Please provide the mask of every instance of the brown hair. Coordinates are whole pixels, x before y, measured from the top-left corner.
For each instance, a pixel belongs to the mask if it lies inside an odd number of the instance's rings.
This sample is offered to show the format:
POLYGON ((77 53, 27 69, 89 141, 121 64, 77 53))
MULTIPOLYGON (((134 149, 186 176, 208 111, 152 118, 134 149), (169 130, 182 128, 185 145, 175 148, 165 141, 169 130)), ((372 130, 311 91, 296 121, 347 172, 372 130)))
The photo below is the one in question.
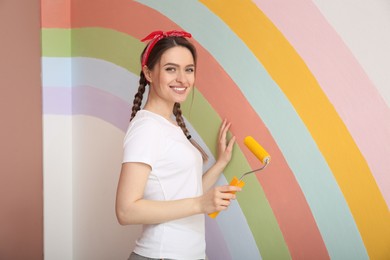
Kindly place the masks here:
MULTIPOLYGON (((173 47, 178 46, 184 47, 188 49, 191 53, 193 57, 196 66, 197 58, 197 53, 195 47, 188 40, 183 37, 174 37, 165 37, 158 41, 150 52, 148 59, 146 62, 146 66, 151 69, 155 66, 160 59, 164 52, 173 47)), ((191 136, 188 129, 186 127, 184 119, 181 110, 180 103, 175 103, 172 111, 176 119, 178 126, 180 126, 184 134, 187 138, 200 152, 204 161, 208 161, 208 157, 205 152, 200 146, 191 136)), ((134 97, 132 111, 130 121, 134 118, 136 114, 141 108, 142 101, 146 86, 148 82, 141 68, 138 91, 134 97)), ((146 46, 141 55, 141 61, 147 47, 146 46)))

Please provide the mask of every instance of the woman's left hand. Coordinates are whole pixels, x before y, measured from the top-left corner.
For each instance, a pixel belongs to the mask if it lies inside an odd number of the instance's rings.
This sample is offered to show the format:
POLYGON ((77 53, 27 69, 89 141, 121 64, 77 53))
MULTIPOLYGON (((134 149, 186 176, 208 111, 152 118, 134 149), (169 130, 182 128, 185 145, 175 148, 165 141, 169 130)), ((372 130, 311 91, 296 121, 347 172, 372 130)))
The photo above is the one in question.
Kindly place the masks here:
POLYGON ((227 134, 231 124, 225 119, 222 123, 220 127, 217 142, 217 156, 215 164, 207 170, 207 171, 203 176, 203 187, 204 191, 209 191, 210 188, 214 186, 216 182, 227 165, 230 161, 232 157, 233 146, 236 139, 234 135, 228 142, 227 138, 227 134))
POLYGON ((227 143, 227 133, 231 125, 225 118, 221 125, 219 132, 218 143, 218 158, 216 163, 222 164, 220 165, 224 167, 229 163, 231 159, 233 147, 234 144, 236 139, 234 135, 227 143))

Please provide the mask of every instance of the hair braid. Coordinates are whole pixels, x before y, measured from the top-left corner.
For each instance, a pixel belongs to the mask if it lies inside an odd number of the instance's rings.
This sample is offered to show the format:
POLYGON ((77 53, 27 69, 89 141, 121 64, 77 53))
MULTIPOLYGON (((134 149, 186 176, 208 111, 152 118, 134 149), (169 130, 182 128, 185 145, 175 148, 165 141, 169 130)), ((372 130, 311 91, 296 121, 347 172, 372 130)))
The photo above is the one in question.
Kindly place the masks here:
POLYGON ((139 111, 142 104, 143 96, 147 83, 147 81, 145 77, 143 72, 141 70, 140 77, 138 90, 139 91, 135 94, 133 102, 132 113, 130 119, 130 121, 134 118, 137 112, 139 111))
POLYGON ((180 107, 180 103, 175 103, 173 110, 173 114, 175 115, 177 124, 180 126, 183 132, 188 139, 189 133, 189 132, 187 128, 186 127, 184 120, 182 116, 182 112, 180 107))
POLYGON ((186 127, 184 119, 182 116, 182 112, 180 107, 180 103, 175 103, 173 110, 173 114, 175 115, 177 124, 180 126, 184 134, 187 138, 192 144, 192 145, 198 149, 201 154, 204 161, 206 161, 208 160, 208 156, 204 150, 202 148, 191 136, 187 128, 186 127))

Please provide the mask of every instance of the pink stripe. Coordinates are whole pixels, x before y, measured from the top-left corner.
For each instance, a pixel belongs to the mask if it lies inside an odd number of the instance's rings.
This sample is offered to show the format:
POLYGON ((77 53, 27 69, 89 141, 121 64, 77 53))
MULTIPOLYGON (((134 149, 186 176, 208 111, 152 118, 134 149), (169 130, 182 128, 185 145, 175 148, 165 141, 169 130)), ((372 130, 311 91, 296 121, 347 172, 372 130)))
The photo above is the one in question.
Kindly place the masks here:
POLYGON ((340 116, 366 160, 388 206, 390 207, 390 167, 388 160, 390 156, 390 110, 377 90, 351 52, 314 4, 308 0, 289 1, 277 0, 272 1, 262 0, 254 0, 258 7, 264 12, 283 34, 304 60, 340 116))

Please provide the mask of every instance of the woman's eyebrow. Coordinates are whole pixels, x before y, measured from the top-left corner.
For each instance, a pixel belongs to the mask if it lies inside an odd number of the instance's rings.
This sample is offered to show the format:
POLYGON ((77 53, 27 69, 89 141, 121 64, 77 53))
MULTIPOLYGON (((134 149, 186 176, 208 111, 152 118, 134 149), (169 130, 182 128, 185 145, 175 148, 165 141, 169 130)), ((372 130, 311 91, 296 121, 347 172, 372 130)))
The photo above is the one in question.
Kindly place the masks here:
POLYGON ((179 67, 179 65, 175 63, 169 62, 163 65, 164 66, 172 66, 179 67))
MULTIPOLYGON (((167 66, 172 66, 179 67, 181 66, 175 63, 169 62, 163 65, 164 67, 167 66)), ((189 64, 184 67, 195 67, 195 65, 193 64, 189 64)))

